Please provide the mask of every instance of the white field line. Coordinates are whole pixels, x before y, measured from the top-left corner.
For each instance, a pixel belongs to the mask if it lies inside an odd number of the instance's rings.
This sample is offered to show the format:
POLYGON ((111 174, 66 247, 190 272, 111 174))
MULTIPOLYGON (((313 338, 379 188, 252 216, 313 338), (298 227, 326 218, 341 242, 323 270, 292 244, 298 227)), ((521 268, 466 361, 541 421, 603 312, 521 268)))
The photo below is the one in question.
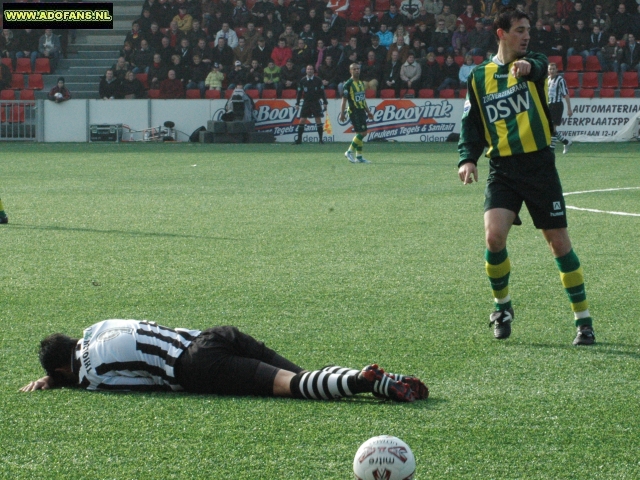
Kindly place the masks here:
MULTIPOLYGON (((595 209, 583 208, 567 205, 566 204, 566 208, 575 210, 591 212, 596 213, 603 213, 615 215, 628 216, 640 217, 640 214, 636 213, 621 212, 613 211, 607 211, 595 209)), ((608 192, 614 191, 627 190, 640 189, 640 187, 620 187, 622 188, 599 189, 595 190, 583 191, 570 192, 564 193, 564 196, 572 195, 589 193, 608 192)))

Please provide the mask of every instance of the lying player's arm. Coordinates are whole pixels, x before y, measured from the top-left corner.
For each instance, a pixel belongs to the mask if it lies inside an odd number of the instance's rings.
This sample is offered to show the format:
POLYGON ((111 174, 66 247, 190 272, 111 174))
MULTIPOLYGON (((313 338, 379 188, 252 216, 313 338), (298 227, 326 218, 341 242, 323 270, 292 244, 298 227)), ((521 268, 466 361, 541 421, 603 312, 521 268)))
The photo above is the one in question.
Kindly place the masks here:
POLYGON ((19 391, 24 392, 29 392, 39 390, 44 390, 54 388, 55 384, 53 378, 49 376, 45 376, 35 381, 33 381, 28 384, 20 389, 19 391))
POLYGON ((89 390, 112 391, 147 391, 168 390, 169 388, 163 385, 158 385, 153 378, 147 377, 136 377, 120 375, 115 375, 113 376, 105 376, 101 378, 101 382, 97 385, 88 387, 89 390))

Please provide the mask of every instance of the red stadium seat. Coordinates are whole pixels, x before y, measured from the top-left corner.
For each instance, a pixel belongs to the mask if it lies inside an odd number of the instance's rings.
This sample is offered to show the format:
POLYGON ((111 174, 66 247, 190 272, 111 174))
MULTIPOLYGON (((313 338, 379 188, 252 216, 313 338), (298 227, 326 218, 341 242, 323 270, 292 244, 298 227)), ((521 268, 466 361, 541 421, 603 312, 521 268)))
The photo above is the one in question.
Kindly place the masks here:
POLYGON ((0 59, 1 63, 5 64, 9 69, 11 73, 12 72, 13 74, 13 64, 11 58, 8 58, 4 57, 0 59))
POLYGON ((549 56, 548 59, 549 63, 555 63, 559 72, 563 71, 564 69, 562 56, 549 56))
POLYGON ((624 72, 622 77, 621 88, 631 88, 633 89, 638 88, 638 72, 624 72))
POLYGON ((391 89, 382 89, 380 92, 380 98, 384 99, 395 98, 395 90, 391 89))
POLYGON ((575 96, 575 90, 573 88, 569 88, 568 91, 570 98, 574 98, 575 96))
POLYGON ((160 90, 158 89, 152 89, 148 90, 148 98, 151 99, 158 99, 160 96, 160 90))
POLYGON ((614 98, 615 94, 615 90, 611 88, 604 88, 600 89, 599 94, 600 98, 614 98))
POLYGON ((234 29, 236 34, 237 34, 238 38, 241 38, 244 34, 247 29, 245 28, 247 27, 238 27, 234 29))
POLYGON ((35 95, 34 90, 26 89, 24 90, 20 90, 19 93, 19 100, 26 101, 34 101, 35 99, 35 95))
POLYGON ((574 89, 579 87, 579 76, 577 72, 568 72, 564 74, 564 78, 567 84, 567 88, 574 89))
POLYGON ((568 56, 566 71, 569 72, 580 72, 584 70, 583 61, 582 56, 578 55, 568 56))
POLYGON ((10 88, 16 90, 20 90, 25 88, 24 78, 23 74, 12 73, 12 83, 10 88))
POLYGON ((598 59, 595 55, 589 55, 591 56, 587 56, 587 58, 585 67, 585 71, 592 72, 599 72, 601 71, 601 67, 600 63, 598 59))
POLYGON ((137 75, 136 73, 136 78, 141 82, 145 90, 148 89, 149 89, 148 78, 148 74, 144 73, 138 73, 137 75))
POLYGON ((615 72, 606 72, 602 74, 602 87, 604 88, 617 89, 619 85, 618 78, 618 74, 615 72))
POLYGON ((208 99, 220 99, 221 97, 221 92, 218 90, 215 89, 205 90, 205 98, 208 99))
POLYGON ((466 98, 467 93, 467 89, 460 89, 458 92, 458 98, 466 98))
POLYGON ((459 66, 462 66, 464 63, 464 57, 462 56, 455 56, 454 59, 455 63, 459 66))
POLYGON ((15 73, 30 74, 31 72, 31 62, 30 58, 17 58, 16 61, 16 66, 15 73))
POLYGON ((581 88, 579 92, 579 97, 582 98, 594 98, 595 93, 595 89, 585 88, 581 88))
POLYGON ((454 98, 455 91, 452 89, 444 89, 439 91, 439 98, 443 98, 448 99, 454 98))
POLYGON ((376 90, 374 89, 367 89, 365 92, 365 97, 368 98, 376 98, 376 90))
POLYGON ((582 76, 582 82, 581 84, 582 88, 595 89, 599 87, 599 77, 598 73, 594 72, 585 72, 582 76))
POLYGON ((42 74, 32 74, 28 76, 28 87, 26 87, 30 90, 40 90, 44 89, 44 83, 42 74))
POLYGON ((434 90, 432 89, 420 89, 418 93, 418 97, 421 98, 434 98, 434 90))
POLYGON ((335 99, 337 94, 336 95, 336 91, 332 89, 328 89, 330 90, 325 90, 325 95, 327 99, 335 99))
POLYGON ((225 92, 225 99, 227 99, 231 98, 233 91, 232 89, 227 89, 225 92))
POLYGON ((15 100, 15 94, 14 90, 11 90, 7 89, 5 90, 1 90, 0 93, 0 100, 15 100))
POLYGON ((390 4, 390 0, 375 0, 375 11, 381 12, 385 12, 389 10, 390 4))
POLYGON ((255 89, 249 89, 244 92, 249 96, 249 97, 255 100, 260 98, 259 90, 255 89))
POLYGON ((48 58, 38 58, 37 60, 36 58, 34 73, 45 74, 49 74, 51 73, 50 62, 48 58))
MULTIPOLYGON (((287 89, 282 91, 282 98, 285 99, 295 99, 297 95, 297 91, 292 89, 287 89)), ((328 90, 324 92, 328 94, 328 90)))
POLYGON ((479 65, 480 64, 484 61, 484 57, 482 56, 473 56, 473 60, 475 65, 479 65))
POLYGON ((186 90, 186 99, 199 99, 201 98, 199 89, 190 89, 186 90))
POLYGON ((277 91, 272 89, 268 90, 263 90, 262 94, 262 98, 265 99, 277 99, 277 91))
POLYGON ((443 56, 436 56, 436 60, 437 62, 440 66, 444 65, 445 59, 445 57, 443 56))
POLYGON ((634 89, 626 88, 622 88, 620 91, 620 97, 623 98, 635 98, 635 91, 634 89))
POLYGON ((359 31, 359 27, 355 26, 350 26, 352 27, 347 27, 346 32, 346 39, 348 40, 352 37, 356 35, 359 31))

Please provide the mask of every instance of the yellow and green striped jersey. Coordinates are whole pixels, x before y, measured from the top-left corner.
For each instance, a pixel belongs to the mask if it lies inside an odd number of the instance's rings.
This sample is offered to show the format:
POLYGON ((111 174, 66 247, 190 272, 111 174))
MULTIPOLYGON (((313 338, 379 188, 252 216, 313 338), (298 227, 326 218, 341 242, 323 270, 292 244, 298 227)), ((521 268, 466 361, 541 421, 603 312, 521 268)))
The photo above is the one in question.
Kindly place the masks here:
POLYGON ((365 87, 363 81, 354 81, 351 77, 344 83, 343 90, 343 95, 348 101, 348 108, 350 114, 355 110, 367 108, 365 97, 365 87))
POLYGON ((552 128, 546 95, 546 84, 548 60, 544 54, 529 52, 522 58, 531 64, 531 73, 525 77, 515 78, 511 73, 512 64, 502 65, 496 63, 495 59, 486 61, 473 70, 467 82, 468 90, 462 120, 459 148, 460 157, 459 164, 469 161, 476 163, 486 146, 486 156, 491 158, 502 157, 538 151, 550 145, 552 128))

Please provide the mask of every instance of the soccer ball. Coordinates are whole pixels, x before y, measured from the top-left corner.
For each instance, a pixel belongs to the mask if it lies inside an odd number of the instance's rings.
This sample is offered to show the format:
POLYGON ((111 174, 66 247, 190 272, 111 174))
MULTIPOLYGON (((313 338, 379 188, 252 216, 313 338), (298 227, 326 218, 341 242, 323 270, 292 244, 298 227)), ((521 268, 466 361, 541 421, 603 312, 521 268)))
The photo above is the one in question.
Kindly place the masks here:
POLYGON ((397 437, 385 435, 370 438, 360 446, 354 458, 353 467, 355 478, 359 480, 412 480, 415 472, 415 458, 409 446, 397 437))

